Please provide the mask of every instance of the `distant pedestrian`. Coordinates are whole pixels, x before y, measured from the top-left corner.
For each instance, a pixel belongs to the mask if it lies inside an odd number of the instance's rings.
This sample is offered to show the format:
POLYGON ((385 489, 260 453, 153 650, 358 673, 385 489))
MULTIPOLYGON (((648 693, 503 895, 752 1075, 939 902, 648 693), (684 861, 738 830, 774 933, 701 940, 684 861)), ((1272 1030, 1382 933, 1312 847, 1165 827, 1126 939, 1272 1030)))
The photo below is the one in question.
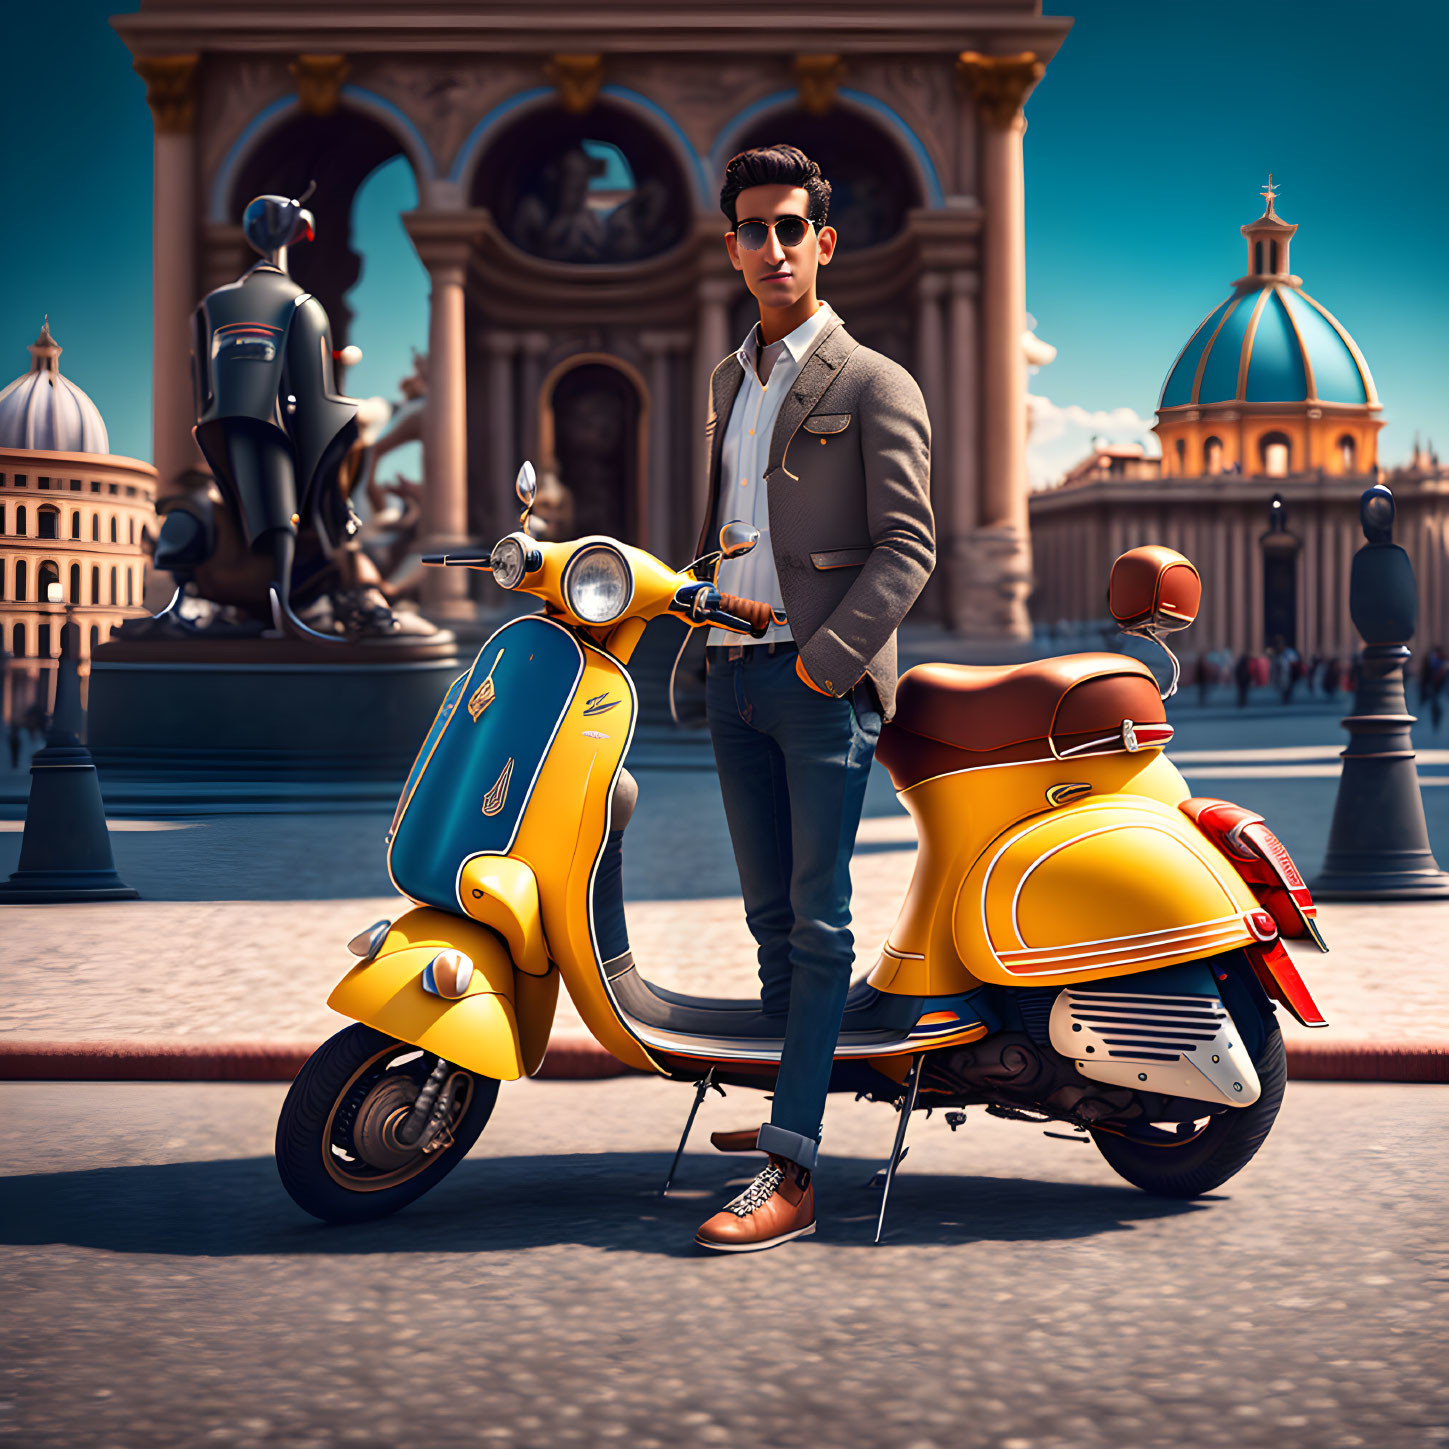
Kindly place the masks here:
POLYGON ((1245 708, 1248 700, 1249 687, 1252 681, 1252 662, 1248 654, 1244 652, 1237 659, 1234 670, 1234 679, 1237 691, 1237 703, 1239 708, 1245 708))
POLYGON ((1327 660, 1324 666, 1322 684, 1322 693, 1331 699, 1336 695, 1340 687, 1341 677, 1341 663, 1336 657, 1327 660))

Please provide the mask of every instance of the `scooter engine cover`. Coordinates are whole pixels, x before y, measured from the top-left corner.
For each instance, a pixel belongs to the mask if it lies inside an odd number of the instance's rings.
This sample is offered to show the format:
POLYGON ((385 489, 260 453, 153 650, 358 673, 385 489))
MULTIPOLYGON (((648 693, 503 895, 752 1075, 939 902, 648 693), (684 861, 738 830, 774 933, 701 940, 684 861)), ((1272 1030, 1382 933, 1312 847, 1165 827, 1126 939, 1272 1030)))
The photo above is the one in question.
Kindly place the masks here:
POLYGON ((1195 963, 1172 972, 1170 980, 1153 980, 1169 974, 1158 973, 1062 989, 1054 1002, 1049 1021, 1050 1042, 1057 1052, 1073 1061, 1082 1076, 1113 1085, 1240 1107, 1256 1102, 1262 1089, 1248 1048, 1215 988, 1209 968, 1195 963))
POLYGON ((541 767, 583 674, 583 652, 569 631, 538 616, 528 616, 501 627, 483 646, 466 676, 452 686, 413 767, 397 811, 387 862, 395 887, 417 902, 460 911, 459 878, 464 862, 481 854, 508 854, 541 767))

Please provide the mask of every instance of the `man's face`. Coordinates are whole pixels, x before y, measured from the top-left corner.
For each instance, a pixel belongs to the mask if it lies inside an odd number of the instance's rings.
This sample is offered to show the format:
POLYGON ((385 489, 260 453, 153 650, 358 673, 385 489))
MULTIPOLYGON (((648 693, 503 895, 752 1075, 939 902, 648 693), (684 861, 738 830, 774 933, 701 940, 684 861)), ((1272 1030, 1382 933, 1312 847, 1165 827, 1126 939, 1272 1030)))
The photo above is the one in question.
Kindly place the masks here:
MULTIPOLYGON (((726 233, 726 245, 733 266, 743 274, 748 289, 764 307, 787 308, 804 297, 815 283, 817 268, 830 262, 837 234, 829 225, 817 231, 810 225, 798 245, 789 248, 782 246, 773 226, 759 250, 750 250, 740 245, 736 231, 726 233)), ((736 203, 737 225, 753 220, 769 222, 785 216, 808 217, 809 196, 805 188, 776 184, 746 188, 739 193, 736 203)))

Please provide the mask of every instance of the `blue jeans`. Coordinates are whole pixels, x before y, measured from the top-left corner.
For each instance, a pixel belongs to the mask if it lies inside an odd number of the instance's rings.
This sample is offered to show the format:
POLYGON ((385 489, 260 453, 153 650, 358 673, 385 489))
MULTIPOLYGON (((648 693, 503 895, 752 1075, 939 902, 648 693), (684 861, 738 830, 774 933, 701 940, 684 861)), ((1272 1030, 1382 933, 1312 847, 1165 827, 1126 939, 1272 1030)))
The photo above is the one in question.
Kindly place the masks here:
POLYGON ((850 866, 867 780, 882 722, 871 691, 863 682, 844 699, 812 691, 795 673, 796 649, 749 646, 737 662, 711 652, 706 687, 707 713, 749 929, 757 942, 763 1011, 786 1016, 784 1042, 770 1120, 761 1127, 757 1145, 809 1168, 814 1167, 828 1085, 853 964, 850 866))

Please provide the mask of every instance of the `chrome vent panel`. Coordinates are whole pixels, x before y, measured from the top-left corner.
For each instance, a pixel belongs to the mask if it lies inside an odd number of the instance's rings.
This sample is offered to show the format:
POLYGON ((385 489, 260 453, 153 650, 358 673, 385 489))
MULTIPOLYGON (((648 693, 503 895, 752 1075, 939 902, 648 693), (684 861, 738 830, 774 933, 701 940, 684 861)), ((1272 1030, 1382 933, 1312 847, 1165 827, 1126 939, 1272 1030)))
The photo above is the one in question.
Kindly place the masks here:
POLYGON ((1056 1051, 1073 1061, 1083 1076, 1114 1085, 1239 1106, 1256 1101, 1262 1089, 1248 1051, 1221 999, 1215 995, 1171 995, 1107 991, 1085 987, 1063 989, 1054 1003, 1050 1020, 1050 1042, 1056 1051))

